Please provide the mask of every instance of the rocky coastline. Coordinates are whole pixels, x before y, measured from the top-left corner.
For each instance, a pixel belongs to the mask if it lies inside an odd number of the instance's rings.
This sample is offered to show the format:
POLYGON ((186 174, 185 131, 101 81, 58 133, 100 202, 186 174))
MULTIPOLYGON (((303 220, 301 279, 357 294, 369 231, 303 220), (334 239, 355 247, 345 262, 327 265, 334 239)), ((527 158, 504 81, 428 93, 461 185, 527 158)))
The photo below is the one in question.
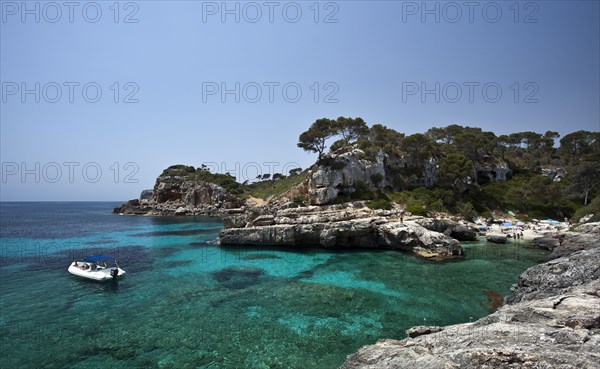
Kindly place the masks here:
POLYGON ((554 249, 559 251, 553 260, 527 269, 513 286, 511 294, 505 298, 504 305, 494 313, 474 322, 441 327, 420 326, 411 328, 406 332, 407 338, 401 340, 383 339, 372 345, 362 347, 355 353, 349 356, 340 369, 444 368, 600 368, 600 223, 584 224, 565 235, 563 241, 554 249))

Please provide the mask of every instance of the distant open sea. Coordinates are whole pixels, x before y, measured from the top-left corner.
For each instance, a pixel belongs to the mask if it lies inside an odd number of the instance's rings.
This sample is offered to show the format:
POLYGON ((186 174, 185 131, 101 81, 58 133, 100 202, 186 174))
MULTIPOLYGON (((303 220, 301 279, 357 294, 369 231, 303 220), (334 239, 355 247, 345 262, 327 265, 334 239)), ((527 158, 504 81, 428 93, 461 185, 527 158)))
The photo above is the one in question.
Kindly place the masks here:
POLYGON ((490 313, 485 291, 493 290, 506 295, 520 273, 530 266, 546 260, 547 252, 527 247, 525 241, 499 245, 474 242, 463 244, 467 256, 463 261, 430 262, 408 254, 390 251, 335 251, 320 249, 295 249, 236 247, 220 248, 209 243, 217 239, 222 222, 214 219, 191 217, 148 217, 115 215, 110 212, 118 203, 101 202, 45 203, 4 203, 0 204, 0 368, 236 368, 338 368, 355 349, 381 338, 404 338, 404 330, 415 325, 444 325, 475 320, 490 313), (73 276, 66 271, 73 260, 97 254, 115 256, 127 275, 117 282, 94 282, 73 276))

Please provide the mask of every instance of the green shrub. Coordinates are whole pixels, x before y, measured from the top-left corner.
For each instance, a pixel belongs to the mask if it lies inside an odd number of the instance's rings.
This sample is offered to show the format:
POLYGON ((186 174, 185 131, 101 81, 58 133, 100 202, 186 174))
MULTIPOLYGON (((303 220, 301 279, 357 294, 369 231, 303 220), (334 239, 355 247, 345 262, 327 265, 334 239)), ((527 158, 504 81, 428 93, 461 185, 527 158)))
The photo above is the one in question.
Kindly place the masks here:
POLYGON ((414 215, 427 217, 428 213, 426 207, 422 205, 414 205, 407 207, 407 211, 414 215))
POLYGON ((370 202, 366 205, 371 209, 378 210, 376 209, 391 210, 392 208, 392 204, 390 201, 383 198, 379 198, 379 199, 368 201, 370 202))
POLYGON ((379 185, 379 184, 384 178, 385 177, 381 174, 372 174, 370 178, 373 183, 375 186, 379 185))
POLYGON ((292 198, 292 203, 297 206, 294 207, 304 206, 308 204, 308 199, 307 195, 297 195, 292 198))
POLYGON ((375 195, 371 189, 364 181, 360 180, 355 180, 357 181, 354 181, 353 187, 355 191, 351 194, 351 198, 355 200, 371 200, 375 198, 375 195))
POLYGON ((429 210, 437 212, 446 212, 447 210, 444 206, 443 200, 439 199, 433 202, 428 205, 429 210))
POLYGON ((573 222, 578 222, 581 218, 589 214, 594 214, 594 217, 589 221, 591 222, 600 221, 600 196, 596 196, 598 197, 593 198, 591 202, 586 206, 582 207, 575 211, 573 218, 573 222))
POLYGON ((462 202, 457 205, 457 210, 459 214, 469 221, 474 221, 478 214, 474 208, 471 202, 462 202))

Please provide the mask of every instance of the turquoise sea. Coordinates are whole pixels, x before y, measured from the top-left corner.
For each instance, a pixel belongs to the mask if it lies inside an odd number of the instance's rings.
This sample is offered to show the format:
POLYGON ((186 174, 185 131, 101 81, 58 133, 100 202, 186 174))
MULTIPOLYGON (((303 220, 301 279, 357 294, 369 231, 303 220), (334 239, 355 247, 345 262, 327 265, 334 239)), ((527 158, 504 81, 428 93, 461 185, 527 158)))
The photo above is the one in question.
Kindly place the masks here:
POLYGON ((111 211, 118 203, 96 202, 58 203, 4 203, 0 207, 0 368, 83 368, 98 367, 121 368, 337 368, 360 346, 373 343, 380 338, 404 338, 404 331, 413 325, 428 324, 444 325, 474 320, 490 313, 485 292, 491 290, 507 294, 520 273, 530 266, 546 260, 547 252, 527 247, 526 242, 504 245, 490 245, 476 242, 465 244, 466 258, 460 261, 432 262, 401 252, 233 247, 221 248, 210 243, 217 238, 222 223, 215 219, 187 217, 144 217, 112 215, 111 211), (96 254, 115 256, 127 275, 118 282, 93 282, 70 275, 66 269, 73 260, 96 254))

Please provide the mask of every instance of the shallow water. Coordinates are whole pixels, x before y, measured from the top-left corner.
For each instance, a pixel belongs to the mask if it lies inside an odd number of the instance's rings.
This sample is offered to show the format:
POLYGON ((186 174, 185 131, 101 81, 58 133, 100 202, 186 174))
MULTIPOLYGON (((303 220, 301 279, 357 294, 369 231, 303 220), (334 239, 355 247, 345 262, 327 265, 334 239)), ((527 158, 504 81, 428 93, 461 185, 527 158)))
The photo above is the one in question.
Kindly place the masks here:
POLYGON ((109 213, 117 203, 2 203, 0 214, 1 253, 0 258, 0 368, 86 368, 97 365, 126 368, 337 368, 357 348, 381 338, 403 338, 405 329, 418 324, 450 324, 474 320, 489 313, 489 302, 484 291, 494 290, 506 295, 522 270, 546 259, 547 252, 530 248, 524 242, 505 245, 489 245, 485 243, 465 243, 466 260, 435 263, 399 252, 333 251, 318 249, 293 249, 235 247, 219 248, 206 242, 217 238, 221 222, 206 218, 117 216, 109 213), (98 283, 71 276, 66 270, 72 260, 94 254, 114 255, 128 274, 120 282, 98 283))

